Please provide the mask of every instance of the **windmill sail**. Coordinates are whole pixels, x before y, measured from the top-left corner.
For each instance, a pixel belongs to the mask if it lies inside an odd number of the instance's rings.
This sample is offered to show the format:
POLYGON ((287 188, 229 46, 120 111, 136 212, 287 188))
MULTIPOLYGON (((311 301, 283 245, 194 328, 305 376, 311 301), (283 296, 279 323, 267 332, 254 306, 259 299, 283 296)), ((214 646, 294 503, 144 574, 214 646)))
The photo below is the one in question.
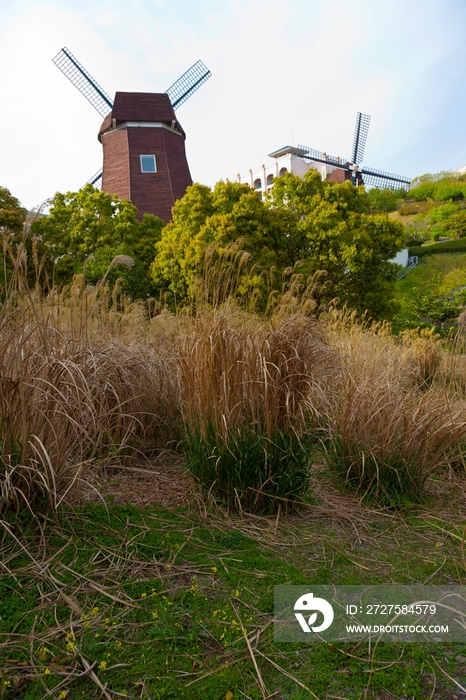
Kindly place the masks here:
POLYGON ((82 93, 102 117, 106 116, 112 108, 113 104, 110 98, 107 94, 66 47, 65 47, 52 59, 55 64, 78 90, 82 93))
POLYGON ((401 189, 408 190, 411 182, 410 178, 378 170, 366 168, 359 168, 358 164, 362 162, 371 118, 369 114, 357 113, 351 163, 346 161, 301 145, 294 151, 296 155, 308 161, 314 161, 324 163, 343 170, 352 171, 351 179, 354 185, 361 184, 371 187, 396 190, 401 189))
POLYGON ((103 170, 101 167, 85 184, 97 185, 96 184, 102 178, 103 170))
POLYGON ((411 182, 410 178, 372 169, 362 168, 359 172, 362 174, 364 185, 381 189, 391 189, 393 190, 404 189, 408 190, 411 182))
POLYGON ((166 91, 170 98, 172 105, 175 110, 181 106, 197 89, 211 77, 211 73, 201 61, 198 61, 190 68, 166 91))
POLYGON ((310 160, 330 165, 347 170, 351 169, 345 160, 310 148, 302 145, 299 145, 295 151, 295 155, 307 160, 310 160))
POLYGON ((357 113, 352 155, 352 163, 357 165, 363 161, 365 147, 371 118, 368 114, 357 113))

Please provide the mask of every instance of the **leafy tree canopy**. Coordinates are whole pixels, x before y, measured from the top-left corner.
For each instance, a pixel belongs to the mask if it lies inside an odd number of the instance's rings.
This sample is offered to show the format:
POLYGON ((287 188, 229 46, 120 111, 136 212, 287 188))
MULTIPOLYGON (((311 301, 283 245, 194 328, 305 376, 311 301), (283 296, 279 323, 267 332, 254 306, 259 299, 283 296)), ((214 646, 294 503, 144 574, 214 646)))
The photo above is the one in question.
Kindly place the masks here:
POLYGON ((466 174, 444 171, 437 174, 426 174, 414 179, 411 184, 411 188, 409 192, 409 198, 419 201, 429 199, 438 201, 457 200, 462 200, 466 195, 466 174))
POLYGON ((371 214, 369 198, 363 187, 355 187, 349 182, 338 184, 323 182, 316 171, 310 170, 303 178, 289 173, 275 180, 269 201, 262 201, 248 185, 230 182, 219 182, 213 189, 197 184, 189 188, 185 196, 174 205, 173 222, 166 226, 156 247, 156 257, 151 269, 155 286, 172 291, 179 300, 186 300, 194 291, 197 279, 203 270, 206 251, 213 246, 220 255, 234 241, 241 239, 241 248, 251 255, 251 263, 257 265, 257 274, 245 276, 239 283, 239 292, 244 294, 251 283, 263 293, 263 300, 273 287, 261 272, 273 268, 275 272, 275 288, 280 285, 282 271, 300 261, 302 273, 306 276, 325 269, 329 282, 323 301, 337 297, 362 313, 367 310, 376 319, 392 312, 397 267, 389 262, 403 246, 404 230, 402 225, 390 219, 385 213, 371 214))
POLYGON ((27 210, 22 207, 18 199, 12 195, 10 191, 4 187, 0 187, 0 230, 6 229, 11 232, 20 233, 22 229, 25 218, 27 214, 27 210))
POLYGON ((396 190, 373 188, 367 192, 370 210, 371 213, 395 211, 400 203, 400 200, 404 200, 409 194, 403 189, 396 190))
POLYGON ((126 254, 131 255, 143 265, 147 277, 148 267, 154 256, 154 245, 159 239, 164 222, 156 216, 145 214, 141 223, 136 219, 137 209, 129 200, 119 200, 116 196, 97 190, 91 185, 87 185, 76 193, 56 194, 52 201, 52 205, 48 216, 39 218, 34 224, 32 229, 46 253, 48 269, 54 267, 54 277, 56 282, 69 282, 74 274, 82 271, 84 261, 93 256, 97 256, 95 264, 91 265, 90 269, 99 269, 104 260, 113 252, 112 257, 121 252, 119 247, 123 246, 126 254))
POLYGON ((373 318, 381 318, 391 314, 395 308, 393 298, 397 267, 389 262, 403 246, 404 230, 402 225, 390 219, 383 213, 369 214, 369 198, 363 187, 355 187, 348 181, 341 184, 322 182, 317 172, 310 169, 302 179, 290 173, 275 181, 271 196, 271 204, 276 210, 295 214, 287 218, 288 234, 294 249, 293 257, 303 260, 303 272, 310 275, 318 270, 326 270, 332 285, 327 292, 327 296, 337 296, 339 300, 362 313, 367 310, 373 318))
POLYGON ((112 287, 118 280, 122 281, 119 289, 134 299, 147 298, 153 291, 151 280, 147 273, 147 266, 140 259, 136 259, 133 266, 128 268, 119 265, 109 268, 116 255, 123 255, 133 258, 134 254, 132 249, 127 244, 121 244, 116 247, 108 245, 101 247, 88 257, 82 267, 78 266, 77 271, 85 272, 86 282, 95 285, 107 275, 106 279, 112 287))
POLYGON ((260 200, 258 194, 245 184, 220 181, 213 189, 196 183, 189 187, 184 197, 176 202, 173 209, 173 220, 163 229, 160 242, 156 246, 156 256, 151 269, 154 282, 159 288, 168 290, 175 294, 180 301, 185 301, 193 294, 197 278, 203 271, 205 254, 209 247, 215 246, 216 256, 221 256, 237 239, 242 239, 241 248, 251 255, 251 263, 257 265, 257 274, 245 274, 239 281, 239 293, 246 293, 252 286, 266 295, 267 286, 261 271, 275 267, 280 269, 287 264, 286 237, 278 214, 260 200))

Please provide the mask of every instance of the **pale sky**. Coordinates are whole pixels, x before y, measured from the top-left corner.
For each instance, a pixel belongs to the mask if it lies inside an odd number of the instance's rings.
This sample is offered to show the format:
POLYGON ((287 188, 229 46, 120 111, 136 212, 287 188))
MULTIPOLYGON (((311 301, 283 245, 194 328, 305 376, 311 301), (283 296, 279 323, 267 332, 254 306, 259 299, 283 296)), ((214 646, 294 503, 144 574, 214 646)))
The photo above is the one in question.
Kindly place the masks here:
POLYGON ((72 3, 64 0, 0 0, 0 186, 6 187, 29 209, 58 192, 78 190, 102 165, 102 149, 96 137, 102 118, 51 61, 65 45, 113 98, 115 91, 163 92, 199 58, 212 71, 212 77, 176 113, 187 135, 186 148, 193 180, 209 185, 270 163, 267 154, 287 145, 302 145, 350 159, 357 110, 372 116, 363 165, 413 178, 426 172, 456 169, 466 163, 465 107, 466 103, 466 0, 157 0, 80 0, 72 3))

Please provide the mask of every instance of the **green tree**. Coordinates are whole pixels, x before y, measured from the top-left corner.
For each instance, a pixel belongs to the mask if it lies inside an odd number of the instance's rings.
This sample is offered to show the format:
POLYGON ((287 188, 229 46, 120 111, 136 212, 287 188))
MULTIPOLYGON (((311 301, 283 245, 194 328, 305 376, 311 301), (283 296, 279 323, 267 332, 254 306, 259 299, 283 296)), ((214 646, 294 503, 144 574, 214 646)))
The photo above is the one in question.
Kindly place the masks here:
POLYGON ((429 173, 414 179, 411 184, 411 188, 409 192, 409 198, 419 201, 429 199, 438 201, 461 200, 466 196, 466 184, 464 174, 455 173, 444 171, 433 175, 429 173))
POLYGON ((277 180, 272 191, 271 206, 287 215, 288 237, 294 248, 294 257, 303 260, 302 272, 312 274, 318 270, 325 270, 331 283, 326 292, 326 298, 336 297, 361 313, 367 310, 373 318, 388 317, 395 311, 394 288, 398 267, 389 262, 403 246, 404 230, 402 225, 390 219, 383 213, 369 214, 369 199, 363 187, 354 187, 349 181, 339 184, 322 182, 317 172, 310 169, 303 179, 290 173, 277 180))
MULTIPOLYGON (((18 199, 12 195, 8 188, 0 187, 0 233, 2 244, 3 261, 2 268, 2 280, 0 286, 0 297, 3 298, 5 292, 10 282, 13 272, 14 266, 14 260, 17 255, 18 249, 22 242, 23 238, 23 229, 27 214, 27 210, 22 207, 18 199)), ((31 246, 27 245, 27 253, 31 254, 31 246)))
POLYGON ((110 256, 110 260, 121 251, 120 246, 123 246, 125 253, 135 258, 140 264, 136 268, 140 273, 143 268, 148 281, 149 266, 154 256, 154 245, 160 238, 164 222, 153 215, 145 215, 141 224, 137 219, 137 208, 128 200, 119 200, 116 196, 94 189, 92 185, 87 185, 76 193, 57 193, 53 199, 51 208, 48 216, 39 218, 34 224, 32 230, 47 254, 47 267, 55 282, 60 283, 69 283, 75 273, 82 272, 85 261, 89 260, 90 270, 94 273, 102 268, 104 261, 110 256))
POLYGON ((324 302, 336 297, 362 313, 367 310, 375 318, 385 317, 394 311, 394 285, 398 268, 388 261, 403 247, 404 227, 383 213, 369 214, 370 202, 363 187, 355 187, 349 182, 338 184, 323 182, 316 171, 311 170, 302 178, 289 173, 275 180, 270 199, 263 201, 248 185, 229 182, 219 182, 213 189, 197 184, 189 188, 185 196, 174 205, 173 221, 163 229, 161 240, 156 246, 156 257, 151 269, 154 282, 158 288, 172 292, 179 301, 185 301, 192 296, 204 267, 206 252, 214 247, 219 257, 236 240, 241 239, 241 248, 250 255, 250 263, 256 268, 239 278, 238 293, 244 295, 252 288, 260 292, 265 303, 269 292, 281 287, 281 272, 299 262, 301 271, 306 277, 324 269, 330 282, 321 297, 324 302), (271 269, 276 272, 273 281, 263 273, 271 269))
POLYGON ((406 190, 402 189, 396 190, 373 188, 367 192, 370 210, 370 213, 387 212, 395 211, 401 200, 404 200, 407 196, 406 190))
POLYGON ((12 195, 10 191, 4 187, 0 187, 0 229, 2 232, 7 230, 10 232, 21 233, 27 213, 26 209, 22 207, 18 199, 12 195))
POLYGON ((466 210, 462 209, 450 215, 450 217, 444 222, 443 227, 444 233, 449 237, 458 239, 466 237, 466 210))
POLYGON ((112 262, 116 255, 123 255, 134 259, 134 252, 127 244, 121 244, 116 247, 108 246, 103 246, 90 255, 82 266, 82 271, 85 267, 85 276, 86 282, 95 285, 107 274, 106 280, 113 286, 117 280, 121 280, 121 290, 134 299, 148 298, 154 291, 152 282, 147 273, 148 269, 144 262, 139 259, 134 260, 134 265, 127 268, 119 264, 109 269, 112 262))
POLYGON ((466 298, 466 292, 462 290, 456 292, 444 293, 443 288, 444 275, 441 273, 435 273, 431 278, 426 286, 422 288, 414 287, 412 291, 412 296, 408 303, 408 307, 423 322, 438 324, 450 320, 456 319, 464 309, 466 298))
POLYGON ((287 263, 287 242, 281 219, 277 212, 268 207, 248 185, 221 181, 212 189, 197 183, 189 187, 184 197, 176 202, 173 209, 173 221, 163 229, 160 241, 156 246, 156 256, 151 269, 154 282, 158 288, 172 292, 180 302, 186 302, 194 293, 196 281, 203 272, 206 251, 214 246, 217 259, 237 240, 241 238, 241 248, 251 256, 251 265, 257 268, 251 274, 251 268, 239 278, 238 293, 245 294, 252 288, 260 292, 265 303, 268 290, 263 273, 273 267, 280 271, 287 263))

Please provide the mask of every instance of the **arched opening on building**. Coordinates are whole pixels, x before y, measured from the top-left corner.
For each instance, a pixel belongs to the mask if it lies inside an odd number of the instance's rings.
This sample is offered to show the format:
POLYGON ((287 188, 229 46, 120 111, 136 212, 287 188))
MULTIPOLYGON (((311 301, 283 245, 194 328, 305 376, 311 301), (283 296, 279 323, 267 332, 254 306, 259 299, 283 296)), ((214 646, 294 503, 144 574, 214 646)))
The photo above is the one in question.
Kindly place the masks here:
POLYGON ((254 189, 256 189, 257 190, 262 188, 262 184, 261 179, 260 180, 259 178, 254 181, 254 189))
POLYGON ((279 176, 281 177, 285 175, 288 171, 286 167, 282 167, 279 172, 279 176))
POLYGON ((273 178, 274 180, 273 174, 269 174, 267 177, 267 186, 271 186, 273 182, 273 178))

